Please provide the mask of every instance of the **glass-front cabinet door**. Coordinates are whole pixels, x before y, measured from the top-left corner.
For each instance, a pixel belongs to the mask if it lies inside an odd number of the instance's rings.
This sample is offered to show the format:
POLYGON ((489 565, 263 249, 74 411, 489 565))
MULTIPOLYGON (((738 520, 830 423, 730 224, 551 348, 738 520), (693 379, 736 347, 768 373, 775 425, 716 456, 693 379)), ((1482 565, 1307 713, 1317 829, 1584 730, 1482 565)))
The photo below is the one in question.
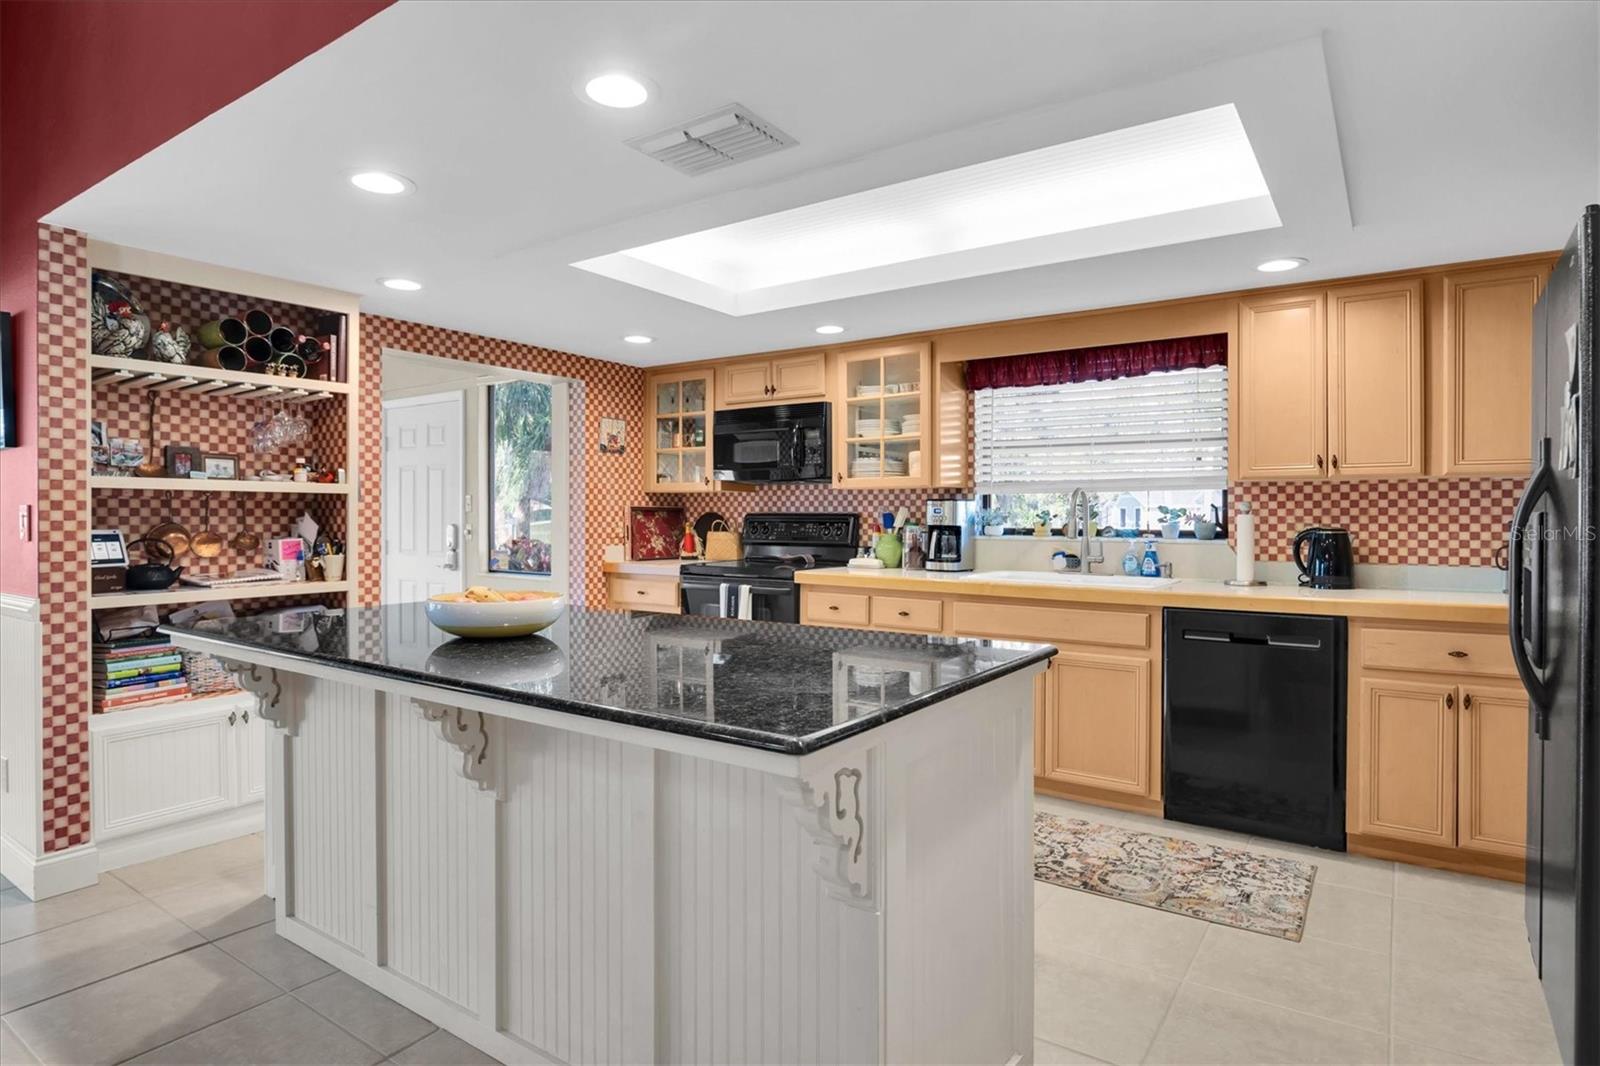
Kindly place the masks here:
POLYGON ((646 492, 683 492, 710 491, 713 487, 711 472, 712 442, 712 374, 708 371, 692 371, 652 376, 647 379, 647 400, 650 410, 646 428, 646 492))
POLYGON ((931 346, 926 343, 911 343, 838 352, 834 418, 836 483, 848 487, 918 487, 930 485, 932 425, 931 346))

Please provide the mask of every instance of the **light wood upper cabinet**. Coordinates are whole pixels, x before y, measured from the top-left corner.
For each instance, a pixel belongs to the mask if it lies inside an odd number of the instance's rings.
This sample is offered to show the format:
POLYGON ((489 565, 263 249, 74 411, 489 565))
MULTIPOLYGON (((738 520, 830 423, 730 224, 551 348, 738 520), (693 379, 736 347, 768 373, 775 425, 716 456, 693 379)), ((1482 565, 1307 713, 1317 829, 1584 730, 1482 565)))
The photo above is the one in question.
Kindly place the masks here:
POLYGON ((649 414, 645 428, 645 491, 650 492, 710 492, 717 486, 712 477, 712 437, 713 395, 711 370, 701 370, 647 375, 645 385, 649 414))
POLYGON ((1245 480, 1418 476, 1426 473, 1424 291, 1420 277, 1242 299, 1239 306, 1239 348, 1235 376, 1238 399, 1236 415, 1237 478, 1245 480))
POLYGON ((1403 280, 1331 289, 1328 294, 1328 471, 1332 477, 1418 476, 1425 473, 1423 305, 1423 286, 1420 279, 1403 280))
POLYGON ((1233 376, 1238 395, 1236 415, 1237 478, 1242 479, 1320 478, 1326 471, 1327 407, 1327 380, 1325 296, 1319 292, 1244 298, 1239 303, 1239 354, 1233 376))
POLYGON ((1042 777, 1063 783, 1143 796, 1151 793, 1151 666, 1149 658, 1064 650, 1051 660, 1047 675, 1048 693, 1045 727, 1046 735, 1042 777))
POLYGON ((1530 729, 1528 700, 1524 690, 1508 687, 1487 687, 1463 684, 1459 691, 1460 772, 1459 795, 1459 847, 1520 857, 1525 855, 1528 741, 1530 729))
POLYGON ((928 487, 932 482, 935 435, 934 393, 931 343, 909 342, 836 352, 831 434, 834 440, 835 484, 840 487, 861 488, 928 487))
POLYGON ((770 402, 770 363, 764 359, 753 363, 730 364, 719 367, 717 373, 718 403, 724 407, 745 404, 764 404, 770 402))
POLYGON ((1442 280, 1440 450, 1434 472, 1443 474, 1527 476, 1531 466, 1531 409, 1533 310, 1550 270, 1546 264, 1532 264, 1445 275, 1442 280))
POLYGON ((1457 743, 1456 690, 1454 685, 1365 678, 1361 679, 1357 709, 1356 832, 1451 848, 1456 842, 1457 743))
POLYGON ((826 356, 822 351, 780 357, 720 364, 717 371, 718 405, 722 407, 763 405, 804 400, 822 400, 827 392, 826 356))

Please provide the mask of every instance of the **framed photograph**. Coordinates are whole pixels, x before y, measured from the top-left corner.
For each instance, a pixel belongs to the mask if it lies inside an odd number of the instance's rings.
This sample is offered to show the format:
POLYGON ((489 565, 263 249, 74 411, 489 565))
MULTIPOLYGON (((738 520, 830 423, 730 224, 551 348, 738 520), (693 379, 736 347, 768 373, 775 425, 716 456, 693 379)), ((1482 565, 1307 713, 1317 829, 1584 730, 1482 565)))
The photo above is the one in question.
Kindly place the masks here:
POLYGON ((239 476, 239 458, 238 454, 220 453, 204 453, 204 461, 203 470, 208 479, 236 480, 239 476))
POLYGON ((619 455, 625 453, 625 423, 623 419, 609 418, 601 418, 599 429, 599 453, 604 454, 614 454, 619 455))
POLYGON ((202 453, 192 446, 178 445, 166 445, 163 450, 164 459, 167 476, 186 479, 196 475, 205 476, 202 453))

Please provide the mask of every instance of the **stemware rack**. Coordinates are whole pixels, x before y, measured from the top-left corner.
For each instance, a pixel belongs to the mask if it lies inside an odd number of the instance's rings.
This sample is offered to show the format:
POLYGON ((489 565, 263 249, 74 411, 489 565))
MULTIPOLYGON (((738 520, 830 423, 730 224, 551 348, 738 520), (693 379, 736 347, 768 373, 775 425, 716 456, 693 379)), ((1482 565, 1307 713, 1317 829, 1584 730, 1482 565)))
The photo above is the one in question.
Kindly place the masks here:
POLYGON ((234 371, 187 364, 173 364, 113 356, 89 355, 92 383, 132 390, 175 392, 216 397, 231 396, 281 400, 286 403, 312 402, 350 393, 349 383, 318 379, 277 377, 246 371, 234 371))

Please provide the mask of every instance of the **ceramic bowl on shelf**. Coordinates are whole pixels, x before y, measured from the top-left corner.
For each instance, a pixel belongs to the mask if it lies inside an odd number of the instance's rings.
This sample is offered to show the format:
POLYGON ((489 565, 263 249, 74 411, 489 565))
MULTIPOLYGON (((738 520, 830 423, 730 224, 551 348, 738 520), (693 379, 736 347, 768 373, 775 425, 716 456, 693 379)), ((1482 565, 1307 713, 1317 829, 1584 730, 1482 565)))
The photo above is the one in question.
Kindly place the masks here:
POLYGON ((462 593, 446 593, 431 597, 425 604, 426 617, 436 627, 452 635, 470 638, 494 638, 527 636, 539 632, 554 623, 565 612, 566 598, 559 593, 539 591, 531 592, 500 592, 479 586, 462 593))

